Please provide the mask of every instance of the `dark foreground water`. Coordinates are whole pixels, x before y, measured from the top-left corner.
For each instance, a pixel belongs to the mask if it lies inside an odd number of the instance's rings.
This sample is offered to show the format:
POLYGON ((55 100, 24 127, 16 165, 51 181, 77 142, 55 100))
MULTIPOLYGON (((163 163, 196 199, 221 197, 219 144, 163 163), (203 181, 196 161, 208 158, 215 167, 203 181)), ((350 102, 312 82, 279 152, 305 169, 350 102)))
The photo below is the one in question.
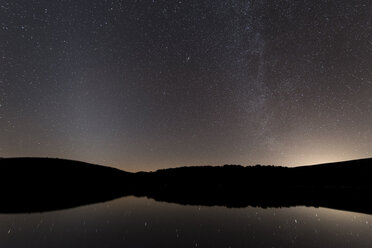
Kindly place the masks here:
POLYGON ((302 207, 270 209, 254 208, 229 209, 224 207, 209 207, 187 206, 158 202, 144 198, 126 197, 109 202, 80 207, 72 209, 52 212, 31 214, 0 214, 0 247, 12 248, 29 247, 101 247, 242 247, 372 247, 372 216, 368 215, 322 208, 302 207))

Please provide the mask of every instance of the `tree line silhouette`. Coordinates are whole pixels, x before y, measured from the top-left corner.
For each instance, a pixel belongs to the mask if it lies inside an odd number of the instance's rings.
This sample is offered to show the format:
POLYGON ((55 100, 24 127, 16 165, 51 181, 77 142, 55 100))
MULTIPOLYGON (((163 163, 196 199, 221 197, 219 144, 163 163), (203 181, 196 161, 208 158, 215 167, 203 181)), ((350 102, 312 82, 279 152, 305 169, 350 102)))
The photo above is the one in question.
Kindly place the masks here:
POLYGON ((368 213, 372 213, 372 182, 369 177, 372 171, 372 159, 366 159, 326 164, 290 168, 277 166, 245 166, 235 165, 183 167, 158 170, 154 172, 143 172, 131 173, 108 167, 68 160, 43 158, 10 158, 0 160, 0 213, 37 212, 61 209, 110 200, 129 195, 152 198, 156 200, 191 205, 238 207, 254 206, 261 207, 279 207, 302 206, 326 207, 368 213))

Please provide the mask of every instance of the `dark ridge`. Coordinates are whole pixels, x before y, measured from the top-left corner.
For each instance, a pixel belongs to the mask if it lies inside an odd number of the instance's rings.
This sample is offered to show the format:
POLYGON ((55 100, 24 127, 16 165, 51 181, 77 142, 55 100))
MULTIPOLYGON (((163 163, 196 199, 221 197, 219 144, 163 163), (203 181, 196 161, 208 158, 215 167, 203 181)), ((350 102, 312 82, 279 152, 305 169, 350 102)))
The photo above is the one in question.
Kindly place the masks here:
POLYGON ((38 212, 56 210, 74 207, 89 204, 106 201, 120 197, 125 194, 124 189, 132 174, 118 169, 69 160, 45 158, 9 158, 0 160, 0 212, 5 213, 38 212))
POLYGON ((32 158, 0 159, 0 195, 2 202, 0 209, 1 213, 37 212, 61 209, 105 201, 128 195, 143 196, 157 200, 188 205, 239 207, 255 206, 260 207, 278 207, 305 206, 324 207, 372 214, 372 181, 370 177, 372 170, 372 159, 366 159, 308 166, 290 168, 286 167, 256 165, 244 167, 239 165, 187 167, 164 169, 153 172, 128 173, 117 169, 69 160, 32 158))
POLYGON ((136 182, 146 182, 146 184, 137 185, 137 190, 142 192, 141 196, 145 196, 160 201, 172 202, 191 205, 203 205, 210 206, 217 205, 229 207, 245 207, 249 206, 264 207, 278 207, 305 206, 324 207, 372 214, 372 181, 370 177, 372 170, 372 158, 351 161, 289 168, 273 166, 251 166, 227 165, 219 167, 206 166, 202 167, 185 167, 161 170, 150 173, 139 173, 136 182))

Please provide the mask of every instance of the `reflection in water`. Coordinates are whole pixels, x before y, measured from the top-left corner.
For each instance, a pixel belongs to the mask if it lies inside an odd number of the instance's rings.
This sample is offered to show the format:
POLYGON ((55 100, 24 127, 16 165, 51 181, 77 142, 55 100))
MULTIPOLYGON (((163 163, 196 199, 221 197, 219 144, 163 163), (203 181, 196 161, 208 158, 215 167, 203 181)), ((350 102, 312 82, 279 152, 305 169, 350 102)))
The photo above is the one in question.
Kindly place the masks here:
POLYGON ((10 248, 17 247, 250 247, 370 247, 372 243, 372 216, 367 215, 321 208, 298 207, 294 208, 273 208, 265 209, 252 207, 237 209, 230 209, 223 207, 199 207, 157 202, 144 198, 126 197, 109 202, 60 211, 35 214, 0 214, 0 247, 10 248))

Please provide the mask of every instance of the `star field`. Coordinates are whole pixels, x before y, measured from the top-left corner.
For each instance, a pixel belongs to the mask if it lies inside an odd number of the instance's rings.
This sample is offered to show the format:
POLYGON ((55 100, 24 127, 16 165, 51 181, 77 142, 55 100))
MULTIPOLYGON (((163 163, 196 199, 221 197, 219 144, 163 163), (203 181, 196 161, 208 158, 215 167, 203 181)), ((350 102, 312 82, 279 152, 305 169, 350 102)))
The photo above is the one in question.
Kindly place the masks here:
POLYGON ((1 0, 0 5, 0 157, 25 156, 61 157, 108 165, 132 171, 189 165, 252 164, 299 165, 371 157, 372 135, 372 5, 370 1, 210 1, 156 1, 38 0, 1 0))

